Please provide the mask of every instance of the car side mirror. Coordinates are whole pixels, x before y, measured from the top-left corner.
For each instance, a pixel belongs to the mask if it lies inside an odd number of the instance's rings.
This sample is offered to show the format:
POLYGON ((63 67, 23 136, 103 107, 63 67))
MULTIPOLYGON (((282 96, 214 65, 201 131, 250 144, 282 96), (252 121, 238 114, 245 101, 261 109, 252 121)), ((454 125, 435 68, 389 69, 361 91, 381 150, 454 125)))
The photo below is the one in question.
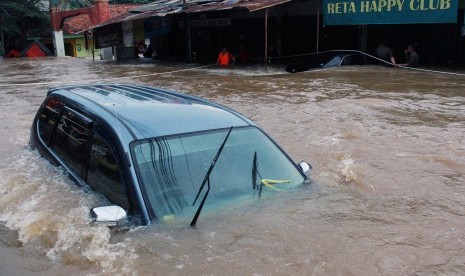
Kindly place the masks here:
POLYGON ((309 175, 311 172, 313 168, 312 167, 309 163, 305 161, 300 161, 302 162, 298 163, 298 166, 304 174, 309 175))
POLYGON ((113 205, 110 206, 95 207, 91 209, 91 216, 93 219, 92 223, 102 224, 106 225, 110 227, 126 224, 128 219, 126 211, 119 206, 113 205))

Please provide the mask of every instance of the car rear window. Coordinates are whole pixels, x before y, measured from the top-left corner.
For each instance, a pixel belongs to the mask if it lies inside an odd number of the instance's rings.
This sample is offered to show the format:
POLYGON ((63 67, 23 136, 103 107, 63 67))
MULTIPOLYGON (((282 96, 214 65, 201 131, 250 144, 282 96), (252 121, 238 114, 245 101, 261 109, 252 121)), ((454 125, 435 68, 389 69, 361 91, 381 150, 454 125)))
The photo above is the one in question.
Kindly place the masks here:
POLYGON ((44 103, 39 120, 39 135, 43 142, 48 145, 50 143, 50 139, 57 122, 61 110, 62 104, 59 100, 52 98, 48 98, 44 103))
POLYGON ((76 174, 84 180, 83 169, 83 165, 85 160, 87 145, 90 133, 89 126, 89 121, 85 120, 75 113, 68 110, 65 110, 58 123, 52 139, 51 147, 76 174))

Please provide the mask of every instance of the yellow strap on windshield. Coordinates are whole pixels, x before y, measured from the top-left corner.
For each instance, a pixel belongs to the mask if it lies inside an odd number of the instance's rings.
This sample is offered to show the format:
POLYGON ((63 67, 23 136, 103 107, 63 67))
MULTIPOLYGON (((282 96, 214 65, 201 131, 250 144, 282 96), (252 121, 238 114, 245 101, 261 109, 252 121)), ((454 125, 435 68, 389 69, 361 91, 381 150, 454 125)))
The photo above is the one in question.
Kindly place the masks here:
POLYGON ((166 222, 174 222, 175 220, 175 216, 171 214, 172 215, 167 215, 163 216, 163 220, 166 222))
POLYGON ((271 189, 279 191, 283 191, 282 190, 277 188, 271 185, 278 184, 287 183, 291 183, 291 180, 280 180, 266 179, 262 179, 261 182, 263 185, 271 189))

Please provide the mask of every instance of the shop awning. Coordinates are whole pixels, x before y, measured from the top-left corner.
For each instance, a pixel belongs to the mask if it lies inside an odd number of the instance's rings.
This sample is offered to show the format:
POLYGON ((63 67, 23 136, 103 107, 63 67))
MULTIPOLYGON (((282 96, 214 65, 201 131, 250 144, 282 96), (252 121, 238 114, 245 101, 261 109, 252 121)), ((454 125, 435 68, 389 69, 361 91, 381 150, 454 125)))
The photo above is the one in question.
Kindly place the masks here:
POLYGON ((206 12, 211 11, 228 10, 238 8, 246 9, 250 12, 258 11, 259 10, 268 8, 288 2, 292 0, 248 0, 250 1, 244 0, 226 0, 219 2, 213 2, 200 5, 191 6, 185 9, 183 12, 188 13, 206 12))
POLYGON ((127 21, 138 20, 153 17, 163 17, 170 14, 193 13, 238 9, 245 9, 252 12, 282 4, 292 0, 226 0, 222 1, 190 0, 192 1, 186 0, 185 6, 182 0, 163 0, 139 7, 134 9, 129 13, 115 17, 98 25, 92 26, 92 30, 98 28, 108 25, 127 21))
POLYGON ((144 13, 129 13, 123 14, 101 23, 97 25, 92 26, 91 30, 92 29, 93 29, 101 27, 112 24, 119 23, 127 21, 138 20, 148 18, 154 16, 160 16, 159 13, 155 12, 146 12, 144 13))

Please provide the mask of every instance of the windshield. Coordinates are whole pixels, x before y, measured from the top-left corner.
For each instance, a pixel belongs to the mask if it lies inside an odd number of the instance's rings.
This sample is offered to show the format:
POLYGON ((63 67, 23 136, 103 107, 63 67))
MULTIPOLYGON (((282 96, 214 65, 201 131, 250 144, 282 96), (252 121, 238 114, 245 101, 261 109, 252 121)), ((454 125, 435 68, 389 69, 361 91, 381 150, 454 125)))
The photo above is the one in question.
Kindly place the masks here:
MULTIPOLYGON (((156 138, 135 142, 132 148, 132 152, 137 173, 151 213, 158 218, 185 212, 191 206, 213 160, 226 136, 229 129, 218 130, 191 134, 184 134, 162 138, 156 138)), ((211 190, 206 201, 206 206, 217 204, 245 196, 255 195, 253 180, 254 162, 259 175, 258 180, 265 179, 266 186, 263 190, 263 194, 285 190, 303 182, 305 177, 275 143, 268 138, 262 131, 255 127, 233 128, 210 176, 211 190), (283 181, 270 187, 269 180, 278 180, 283 181)))
POLYGON ((341 58, 340 56, 336 56, 334 57, 327 62, 327 63, 322 66, 323 68, 339 66, 341 62, 341 58))

